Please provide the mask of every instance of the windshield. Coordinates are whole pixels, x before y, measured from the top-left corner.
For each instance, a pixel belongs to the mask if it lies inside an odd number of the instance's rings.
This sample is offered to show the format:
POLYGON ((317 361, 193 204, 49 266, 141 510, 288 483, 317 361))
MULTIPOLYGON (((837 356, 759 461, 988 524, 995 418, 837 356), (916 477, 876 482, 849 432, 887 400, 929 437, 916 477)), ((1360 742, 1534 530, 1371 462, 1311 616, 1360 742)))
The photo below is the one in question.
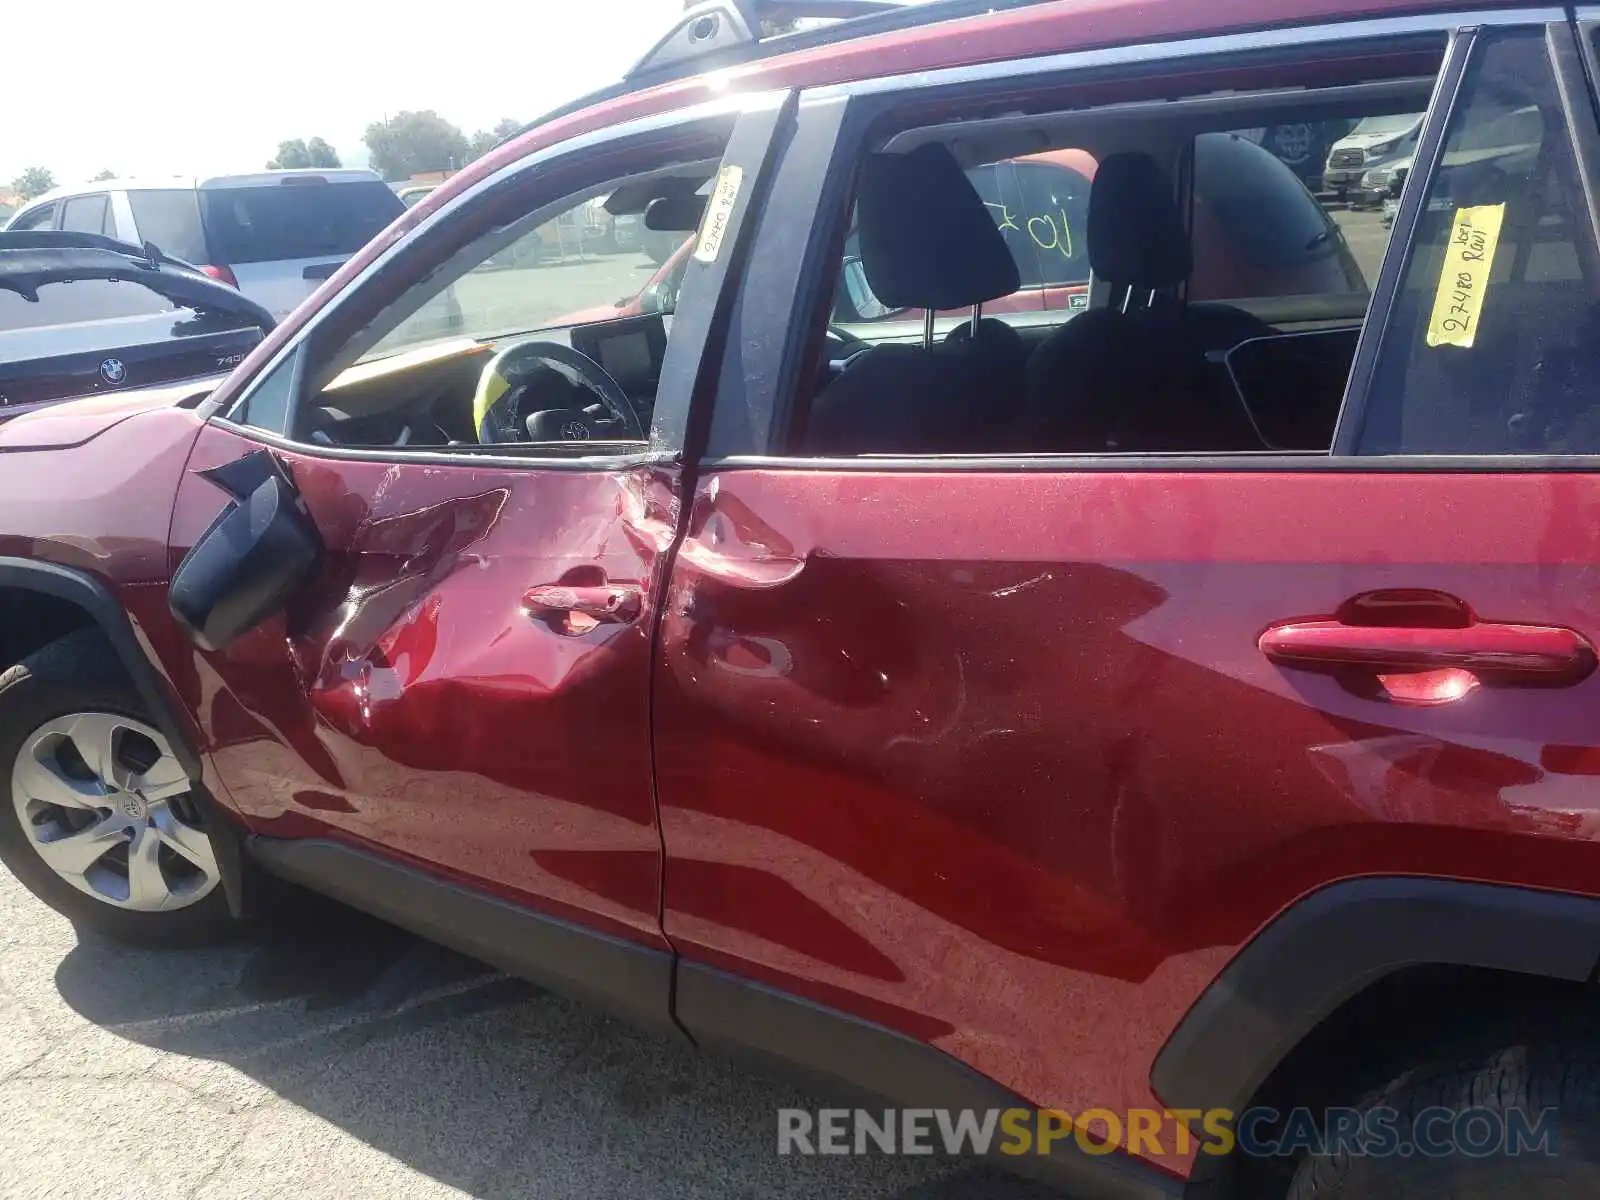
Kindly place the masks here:
POLYGON ((38 301, 31 301, 12 291, 0 288, 0 331, 93 323, 102 320, 175 311, 174 305, 163 297, 134 283, 104 280, 81 280, 70 282, 46 284, 38 288, 38 301))
POLYGON ((1400 114, 1387 116, 1368 117, 1361 119, 1352 131, 1351 136, 1373 136, 1398 135, 1406 133, 1419 122, 1418 114, 1400 114))

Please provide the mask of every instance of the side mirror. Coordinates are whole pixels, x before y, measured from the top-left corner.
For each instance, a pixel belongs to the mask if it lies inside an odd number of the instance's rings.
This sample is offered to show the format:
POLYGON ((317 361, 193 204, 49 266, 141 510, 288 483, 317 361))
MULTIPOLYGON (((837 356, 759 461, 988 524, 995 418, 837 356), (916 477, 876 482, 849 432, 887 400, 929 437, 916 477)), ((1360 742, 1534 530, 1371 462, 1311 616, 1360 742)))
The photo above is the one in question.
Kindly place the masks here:
POLYGON ((296 489, 269 452, 262 450, 203 474, 235 498, 188 552, 174 574, 169 593, 169 608, 194 642, 205 650, 219 651, 284 607, 292 592, 310 579, 321 562, 323 551, 320 536, 296 489))
POLYGON ((639 302, 641 311, 646 314, 670 315, 674 313, 676 304, 676 290, 671 281, 663 280, 647 286, 640 295, 639 302))
POLYGON ((862 261, 858 258, 846 258, 843 265, 843 279, 848 299, 859 320, 866 321, 880 320, 902 310, 892 309, 877 298, 870 287, 862 261))

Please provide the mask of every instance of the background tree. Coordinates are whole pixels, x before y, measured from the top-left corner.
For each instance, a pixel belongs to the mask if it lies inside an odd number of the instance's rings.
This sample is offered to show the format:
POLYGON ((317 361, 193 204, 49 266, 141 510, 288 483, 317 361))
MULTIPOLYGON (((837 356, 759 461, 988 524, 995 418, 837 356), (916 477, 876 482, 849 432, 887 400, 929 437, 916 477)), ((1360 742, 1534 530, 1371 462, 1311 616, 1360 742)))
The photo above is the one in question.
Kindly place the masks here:
POLYGON ((118 177, 116 173, 109 169, 103 169, 91 178, 90 182, 99 182, 112 180, 118 177))
POLYGON ((266 164, 268 169, 335 168, 341 166, 341 160, 331 145, 320 137, 313 137, 308 141, 297 138, 280 142, 276 156, 266 164))
POLYGON ((312 167, 329 169, 342 167, 342 163, 339 156, 331 144, 320 137, 313 136, 307 143, 308 156, 312 167))
POLYGON ((309 151, 305 139, 296 139, 280 141, 275 157, 266 164, 268 170, 305 168, 310 166, 309 151))
POLYGON ((509 137, 520 131, 523 123, 511 118, 505 118, 500 121, 490 130, 480 130, 473 134, 469 142, 470 155, 474 158, 480 157, 509 137))
POLYGON ((35 166, 27 169, 14 179, 11 186, 21 200, 28 201, 56 187, 56 182, 51 172, 44 168, 35 166))
POLYGON ((467 138, 460 129, 431 110, 414 112, 407 111, 368 126, 363 139, 370 151, 372 167, 390 181, 405 180, 419 173, 455 170, 465 164, 471 156, 471 148, 467 138))

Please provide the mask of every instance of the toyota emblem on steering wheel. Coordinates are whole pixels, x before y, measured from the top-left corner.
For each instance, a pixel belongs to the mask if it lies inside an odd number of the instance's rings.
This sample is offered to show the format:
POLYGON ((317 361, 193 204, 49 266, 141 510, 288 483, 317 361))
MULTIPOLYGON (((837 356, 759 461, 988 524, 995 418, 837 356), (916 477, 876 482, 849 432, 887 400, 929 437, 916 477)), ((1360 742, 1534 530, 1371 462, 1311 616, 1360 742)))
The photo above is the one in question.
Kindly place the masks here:
POLYGON ((566 422, 561 428, 561 435, 564 440, 589 440, 591 436, 590 428, 584 422, 574 419, 566 422))

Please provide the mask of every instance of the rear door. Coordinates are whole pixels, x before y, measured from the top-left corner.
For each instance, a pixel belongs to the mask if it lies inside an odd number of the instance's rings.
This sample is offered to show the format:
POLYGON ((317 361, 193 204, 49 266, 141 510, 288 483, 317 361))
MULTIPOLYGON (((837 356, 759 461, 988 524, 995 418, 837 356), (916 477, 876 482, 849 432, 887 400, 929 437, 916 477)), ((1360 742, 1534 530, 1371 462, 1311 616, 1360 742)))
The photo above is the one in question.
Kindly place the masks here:
MULTIPOLYGON (((711 442, 666 600, 656 695, 658 783, 667 856, 663 925, 682 957, 677 1012, 691 1032, 707 1028, 718 971, 732 971, 937 1046, 1032 1101, 1065 1109, 1151 1107, 1150 1067, 1166 1036, 1238 945, 1297 897, 1346 876, 1436 874, 1596 892, 1600 875, 1594 844, 1600 551, 1600 353, 1591 180, 1594 116, 1567 25, 1522 25, 1502 14, 1455 38, 1366 24, 1258 35, 1172 73, 1249 100, 1283 77, 1364 97, 1391 71, 1395 106, 1441 67, 1428 127, 1352 371, 1335 452, 1136 455, 1021 453, 805 459, 785 442, 818 383, 802 348, 818 335, 809 315, 769 362, 752 328, 722 382, 711 442), (1478 152, 1482 126, 1533 105, 1538 143, 1478 152)), ((778 279, 790 280, 804 311, 829 270, 784 246, 827 245, 850 203, 809 164, 785 160, 745 283, 742 313, 754 321, 778 279)), ((1139 94, 1106 73, 1075 87, 1059 60, 1042 65, 1033 97, 1027 64, 1005 63, 987 81, 1015 109, 1085 113, 1139 94)), ((907 92, 907 109, 951 121, 963 102, 981 105, 980 72, 964 70, 907 92)), ((878 90, 838 129, 896 128, 878 90)), ((1154 46, 1136 57, 1155 98, 1170 99, 1154 46)), ((1180 1172, 1189 1165, 1170 1139, 1138 1150, 1180 1172)), ((1238 115, 1238 127, 1268 123, 1269 96, 1238 115)))
POLYGON ((243 292, 281 318, 294 309, 347 259, 404 211, 404 205, 391 189, 375 178, 353 180, 310 174, 291 174, 280 177, 247 177, 235 183, 206 183, 199 190, 200 212, 209 252, 205 262, 230 269, 243 292))
MULTIPOLYGON (((659 925, 660 845, 651 786, 648 714, 649 650, 664 566, 680 509, 678 460, 693 385, 779 110, 772 97, 686 113, 681 121, 623 124, 528 159, 435 213, 417 234, 379 260, 202 431, 178 497, 170 547, 174 565, 213 535, 242 484, 266 478, 268 460, 292 485, 324 548, 321 568, 254 629, 220 649, 172 648, 170 670, 202 723, 219 777, 252 827, 284 848, 279 858, 304 865, 305 837, 331 839, 347 850, 329 886, 349 899, 415 924, 429 914, 395 910, 421 891, 355 885, 347 855, 392 873, 402 863, 590 928, 629 948, 664 951, 659 925), (720 254, 700 256, 686 271, 659 378, 632 380, 649 436, 643 441, 478 445, 473 400, 487 362, 507 347, 566 335, 537 329, 566 309, 592 307, 649 268, 643 253, 587 261, 560 273, 492 265, 507 244, 637 174, 670 168, 715 172, 720 158, 742 182, 720 254), (453 281, 466 312, 468 336, 415 340, 405 333, 453 281)), ((626 995, 630 974, 615 979, 618 1003, 665 1013, 664 968, 660 995, 626 995)), ((448 937, 500 937, 476 920, 440 931, 448 937)), ((516 962, 517 947, 480 945, 490 959, 516 962)))

